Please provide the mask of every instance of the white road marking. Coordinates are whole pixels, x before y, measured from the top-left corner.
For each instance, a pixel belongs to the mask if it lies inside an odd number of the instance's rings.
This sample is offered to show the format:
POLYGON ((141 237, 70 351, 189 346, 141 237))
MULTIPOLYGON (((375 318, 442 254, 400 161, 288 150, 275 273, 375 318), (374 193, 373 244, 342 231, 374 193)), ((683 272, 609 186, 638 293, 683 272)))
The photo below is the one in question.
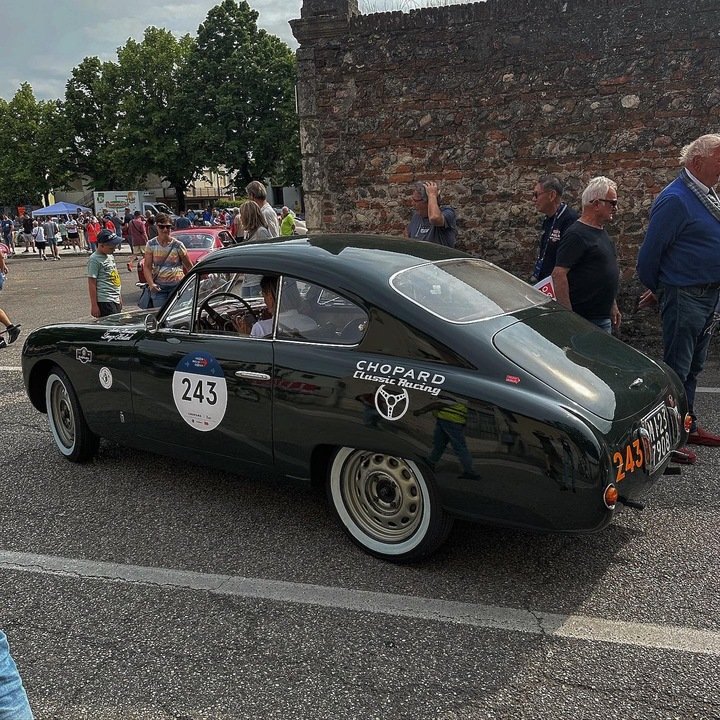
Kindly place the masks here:
POLYGON ((592 642, 603 642, 657 649, 720 656, 720 632, 699 630, 686 627, 628 622, 576 615, 563 615, 496 606, 273 580, 129 565, 0 550, 0 569, 4 569, 109 582, 133 583, 254 599, 260 599, 409 618, 544 636, 570 638, 592 642))
POLYGON ((22 368, 19 366, 0 366, 0 371, 9 371, 7 372, 14 371, 21 372, 22 368))
POLYGON ((712 393, 716 394, 720 393, 720 388, 716 387, 702 387, 702 386, 696 388, 696 393, 712 393))

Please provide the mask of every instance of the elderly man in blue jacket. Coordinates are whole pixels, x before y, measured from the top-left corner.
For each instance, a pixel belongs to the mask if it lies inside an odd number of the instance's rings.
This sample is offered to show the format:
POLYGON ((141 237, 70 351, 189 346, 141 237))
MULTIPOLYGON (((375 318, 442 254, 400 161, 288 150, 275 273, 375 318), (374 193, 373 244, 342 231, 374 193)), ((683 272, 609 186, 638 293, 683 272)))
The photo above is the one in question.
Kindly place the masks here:
MULTIPOLYGON (((641 308, 657 301, 660 308, 665 361, 679 376, 684 386, 692 418, 692 424, 688 442, 697 445, 720 446, 720 437, 700 427, 694 412, 694 403, 697 380, 705 362, 720 296, 720 201, 714 189, 720 178, 720 133, 702 136, 682 149, 680 160, 683 167, 678 178, 665 187, 652 206, 647 233, 638 254, 637 267, 638 276, 648 290, 641 298, 641 308)), ((697 456, 685 447, 675 458, 678 462, 694 463, 697 456)))

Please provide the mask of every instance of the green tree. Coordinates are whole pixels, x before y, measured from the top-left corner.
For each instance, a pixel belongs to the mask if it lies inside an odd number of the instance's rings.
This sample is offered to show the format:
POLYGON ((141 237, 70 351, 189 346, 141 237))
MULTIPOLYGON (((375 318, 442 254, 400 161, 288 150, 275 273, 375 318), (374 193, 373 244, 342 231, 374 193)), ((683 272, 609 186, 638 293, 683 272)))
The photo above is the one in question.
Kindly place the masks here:
POLYGON ((76 175, 88 179, 91 187, 98 189, 123 189, 135 186, 139 180, 114 160, 119 125, 118 100, 124 90, 118 77, 117 66, 110 62, 103 63, 96 57, 87 57, 74 69, 67 84, 63 109, 70 141, 69 165, 76 175))
POLYGON ((2 203, 13 206, 33 204, 39 204, 42 198, 47 205, 51 191, 66 186, 72 175, 67 169, 67 136, 60 105, 57 101, 37 101, 30 85, 24 82, 10 102, 0 101, 0 199, 2 203))
POLYGON ((50 193, 67 188, 75 175, 72 167, 70 137, 61 101, 39 102, 38 107, 39 122, 36 141, 37 149, 37 166, 40 176, 44 179, 43 196, 45 205, 50 204, 50 193))
POLYGON ((187 65, 195 43, 189 35, 178 40, 167 30, 148 27, 141 43, 130 39, 118 52, 117 76, 121 84, 128 88, 119 101, 120 121, 114 163, 139 177, 154 173, 167 181, 175 189, 179 208, 184 210, 186 190, 201 174, 207 163, 207 159, 192 141, 193 131, 196 120, 184 86, 187 75, 187 65))
POLYGON ((224 167, 235 175, 235 184, 241 188, 252 179, 266 179, 276 184, 298 182, 300 170, 299 134, 294 95, 296 76, 294 54, 281 40, 257 28, 258 13, 251 8, 245 0, 224 0, 221 4, 211 9, 198 30, 197 42, 188 67, 190 75, 188 87, 194 88, 194 112, 197 120, 193 138, 211 164, 224 167))

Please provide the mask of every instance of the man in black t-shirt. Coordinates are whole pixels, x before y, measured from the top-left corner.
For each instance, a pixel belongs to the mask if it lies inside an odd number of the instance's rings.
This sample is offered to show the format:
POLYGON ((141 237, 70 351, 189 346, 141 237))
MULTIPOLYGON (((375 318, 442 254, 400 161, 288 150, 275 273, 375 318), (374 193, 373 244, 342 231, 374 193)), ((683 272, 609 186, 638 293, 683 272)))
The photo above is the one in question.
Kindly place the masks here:
POLYGON ((557 301, 609 333, 620 325, 621 315, 616 301, 619 279, 619 271, 614 244, 604 228, 605 224, 613 220, 617 205, 617 184, 608 178, 601 176, 591 179, 582 196, 582 214, 578 221, 570 227, 558 247, 555 268, 552 273, 557 301))
POLYGON ((31 246, 33 252, 37 252, 33 235, 32 236, 33 224, 32 218, 29 214, 22 217, 22 230, 21 237, 25 247, 24 253, 28 253, 31 246))
POLYGON ((536 209, 545 215, 542 225, 542 231, 539 239, 538 252, 530 282, 533 284, 548 277, 555 266, 557 249, 560 241, 566 232, 578 219, 578 213, 562 201, 564 186, 558 177, 553 175, 546 175, 539 178, 534 188, 532 196, 536 209))

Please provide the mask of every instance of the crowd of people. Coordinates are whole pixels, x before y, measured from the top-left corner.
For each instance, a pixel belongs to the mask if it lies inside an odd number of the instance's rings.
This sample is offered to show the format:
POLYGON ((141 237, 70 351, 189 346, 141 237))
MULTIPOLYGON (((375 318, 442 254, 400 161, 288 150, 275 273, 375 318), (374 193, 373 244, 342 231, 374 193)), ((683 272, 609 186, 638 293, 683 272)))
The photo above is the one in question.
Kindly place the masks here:
MULTIPOLYGON (((144 247, 148 241, 159 235, 156 226, 157 218, 149 211, 143 213, 125 208, 122 218, 116 209, 105 210, 99 216, 89 212, 80 212, 74 215, 65 217, 54 216, 38 219, 25 215, 14 218, 4 215, 0 221, 0 239, 9 249, 8 258, 20 253, 36 253, 40 259, 59 260, 62 256, 59 251, 63 249, 73 254, 92 253, 97 249, 97 235, 103 229, 111 230, 127 244, 133 252, 144 247)), ((262 213, 263 221, 261 225, 267 228, 271 237, 292 235, 296 225, 296 213, 285 206, 279 213, 268 203, 265 188, 260 182, 254 181, 247 188, 248 200, 236 208, 207 208, 202 211, 182 210, 173 222, 172 229, 177 230, 198 227, 225 226, 237 241, 247 240, 248 235, 241 221, 241 208, 253 202, 262 213)), ((303 230, 305 225, 298 223, 303 230)), ((142 251, 135 254, 142 256, 142 251)))
POLYGON ((105 227, 98 227, 92 236, 88 235, 88 244, 92 253, 88 261, 88 287, 93 317, 101 317, 118 312, 122 309, 121 280, 113 254, 127 241, 133 256, 126 268, 132 272, 136 263, 143 259, 142 271, 147 287, 141 298, 141 308, 161 307, 193 265, 183 243, 171 235, 171 230, 181 230, 196 226, 207 226, 219 225, 227 228, 237 242, 263 239, 292 234, 296 228, 295 215, 285 206, 279 216, 267 200, 266 189, 262 183, 253 180, 246 188, 248 198, 240 207, 224 210, 207 208, 202 214, 192 211, 181 211, 174 221, 162 213, 155 217, 148 213, 144 215, 138 210, 131 215, 128 208, 122 221, 114 212, 103 218, 105 227))

